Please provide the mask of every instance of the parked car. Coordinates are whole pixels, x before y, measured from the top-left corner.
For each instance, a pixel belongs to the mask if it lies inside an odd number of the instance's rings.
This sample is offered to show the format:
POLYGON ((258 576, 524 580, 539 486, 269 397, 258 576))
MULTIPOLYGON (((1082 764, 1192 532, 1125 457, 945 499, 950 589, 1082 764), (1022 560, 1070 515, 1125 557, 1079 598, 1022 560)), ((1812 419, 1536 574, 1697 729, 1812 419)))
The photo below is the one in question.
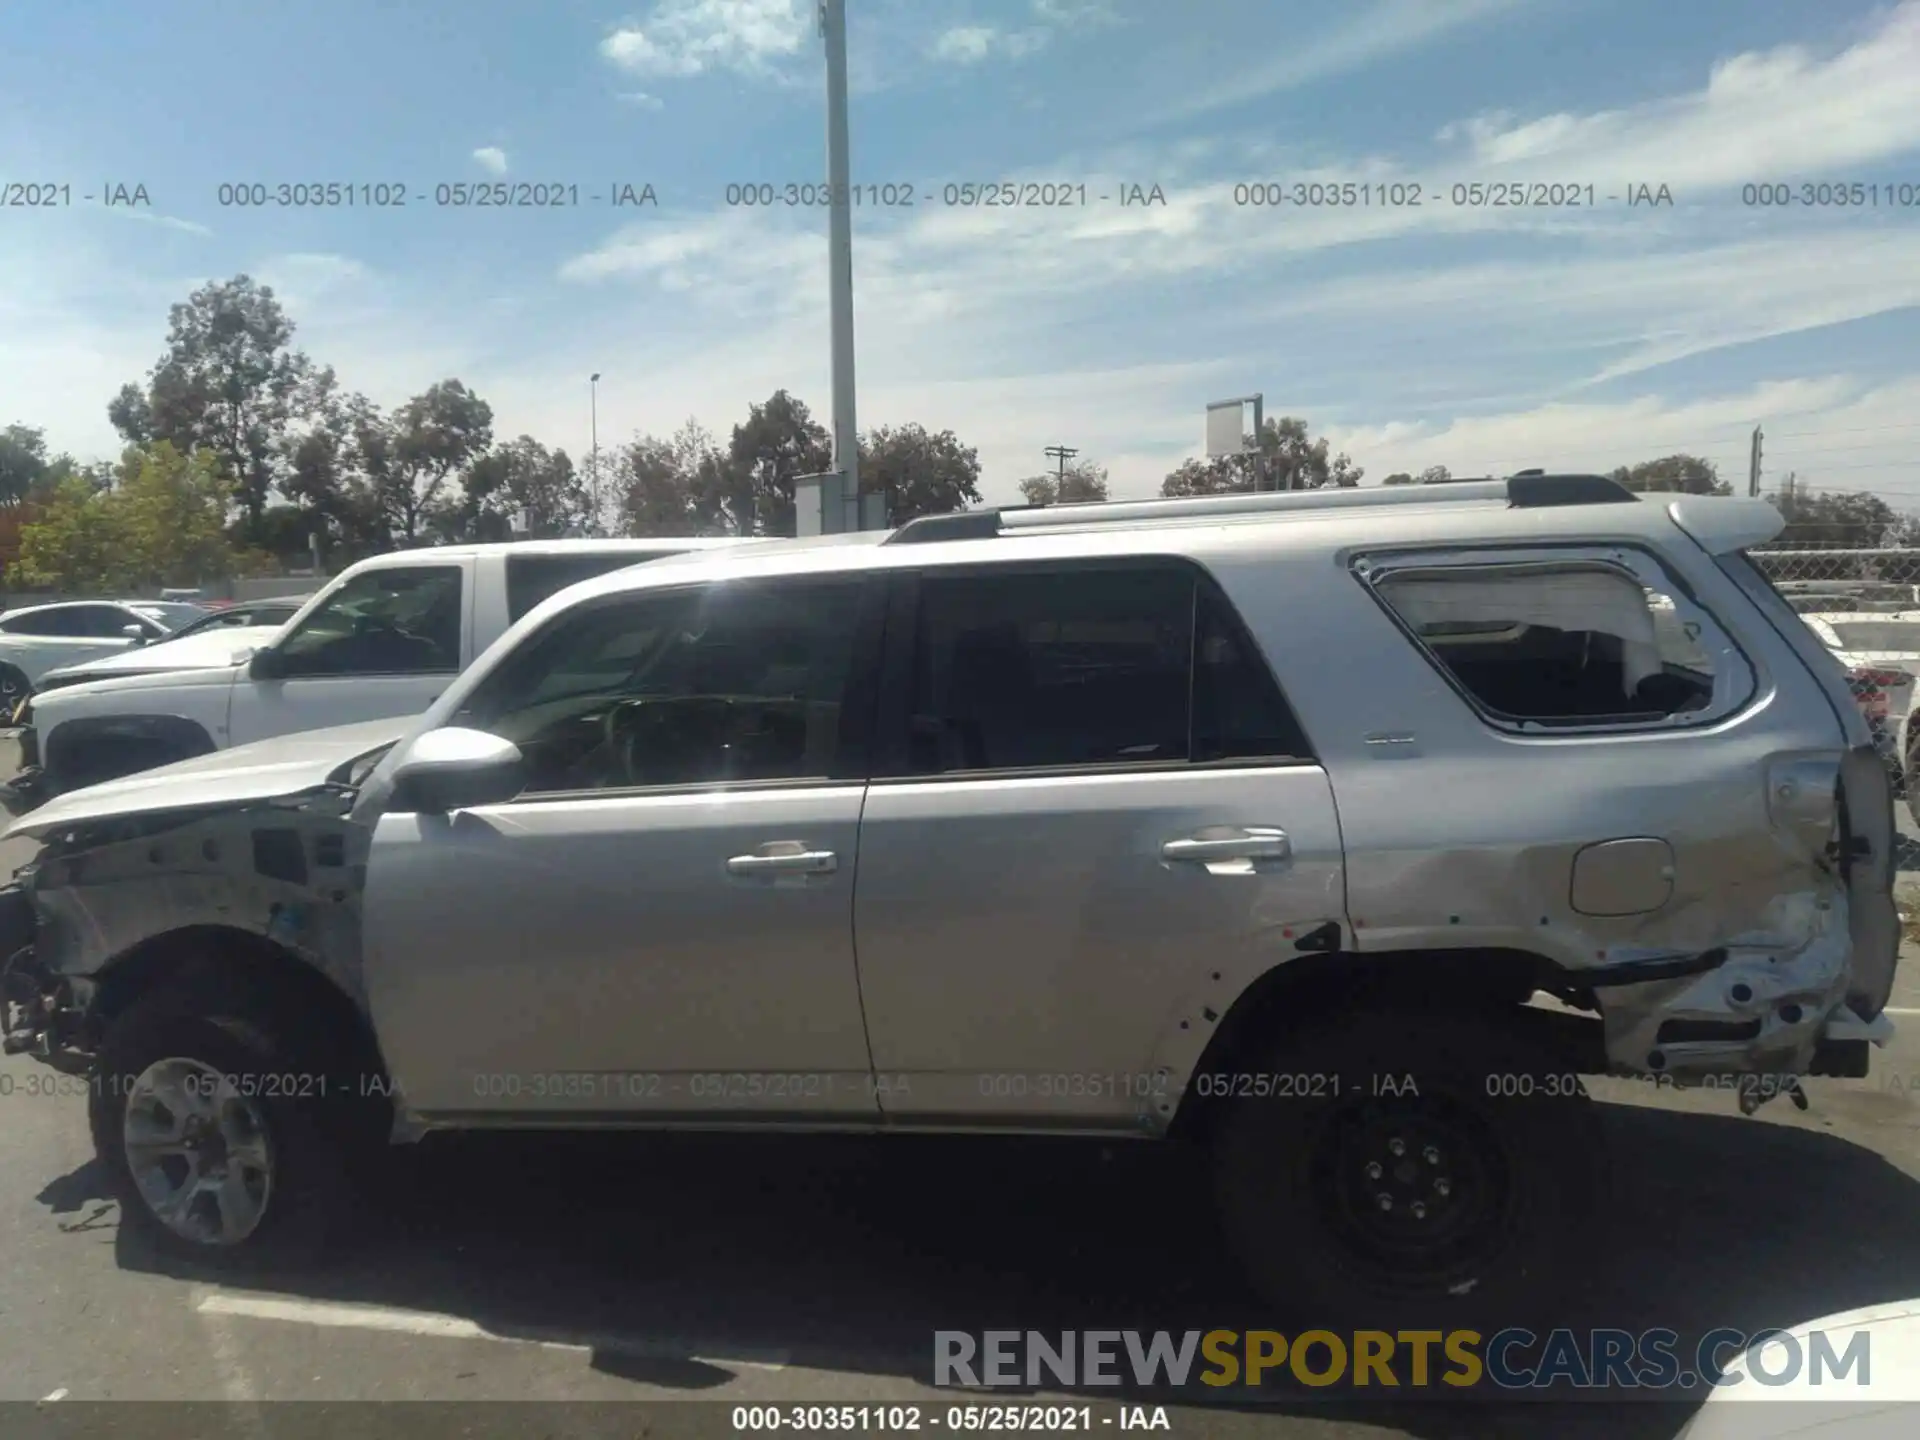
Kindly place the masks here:
POLYGON ((21 765, 13 781, 0 788, 0 805, 17 814, 62 791, 270 736, 392 715, 416 715, 517 618, 547 596, 580 578, 686 551, 754 543, 729 539, 543 541, 444 547, 379 555, 346 569, 289 621, 278 639, 228 663, 90 681, 36 696, 15 717, 21 765))
POLYGON ((159 601, 76 601, 26 607, 0 614, 0 703, 8 712, 32 691, 42 675, 51 669, 165 639, 180 627, 208 614, 198 605, 159 601))
POLYGON ((10 1050, 88 1073, 92 1135, 129 1227, 209 1268, 296 1255, 316 1243, 381 1144, 444 1129, 606 1126, 1019 1133, 1193 1143, 1246 1273, 1268 1296, 1329 1325, 1521 1317, 1609 1263, 1606 1143, 1579 1074, 1719 1087, 1747 1113, 1806 1073, 1865 1075, 1897 963, 1890 786, 1839 667, 1744 554, 1784 524, 1761 500, 1634 495, 1600 476, 1506 480, 927 516, 896 530, 669 558, 575 585, 537 605, 418 717, 271 740, 62 796, 9 829, 46 847, 0 900, 10 1050))
POLYGON ((1892 771, 1916 818, 1920 821, 1920 795, 1906 779, 1920 773, 1920 734, 1912 724, 1915 699, 1915 676, 1920 673, 1920 609, 1888 613, 1851 611, 1804 614, 1802 620, 1847 669, 1850 688, 1872 731, 1875 744, 1892 771))

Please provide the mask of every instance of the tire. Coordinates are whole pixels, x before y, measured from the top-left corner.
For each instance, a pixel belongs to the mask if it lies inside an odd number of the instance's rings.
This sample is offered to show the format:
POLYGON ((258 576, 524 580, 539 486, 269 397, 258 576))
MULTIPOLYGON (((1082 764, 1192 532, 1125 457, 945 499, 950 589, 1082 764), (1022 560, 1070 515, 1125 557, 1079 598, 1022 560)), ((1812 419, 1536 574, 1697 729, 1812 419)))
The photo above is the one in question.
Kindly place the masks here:
POLYGON ((25 673, 10 663, 0 662, 0 723, 11 723, 12 712, 22 700, 32 694, 33 687, 25 673))
POLYGON ((1574 1264, 1606 1254, 1597 1230, 1608 1211, 1609 1172, 1598 1114, 1578 1077, 1523 1033, 1521 1012, 1509 1019, 1467 1014, 1364 1014, 1288 1036, 1251 1072, 1288 1078, 1285 1098, 1232 1098, 1213 1133, 1216 1195, 1226 1235, 1254 1288, 1269 1305, 1320 1326, 1507 1326, 1550 1317, 1570 1298, 1574 1264))
POLYGON ((348 1212, 353 1184, 378 1139, 378 1107, 358 1099, 346 1077, 301 1055, 258 1015, 193 1013, 179 996, 160 992, 139 1002, 111 1026, 99 1053, 88 1111, 93 1141, 121 1210, 121 1223, 161 1254, 213 1272, 250 1273, 300 1266, 317 1258, 348 1212), (132 1136, 179 1133, 182 1121, 197 1122, 198 1140, 158 1159, 135 1146, 132 1136), (158 1207, 197 1189, 171 1224, 158 1207), (225 1183, 206 1183, 224 1170, 225 1183))

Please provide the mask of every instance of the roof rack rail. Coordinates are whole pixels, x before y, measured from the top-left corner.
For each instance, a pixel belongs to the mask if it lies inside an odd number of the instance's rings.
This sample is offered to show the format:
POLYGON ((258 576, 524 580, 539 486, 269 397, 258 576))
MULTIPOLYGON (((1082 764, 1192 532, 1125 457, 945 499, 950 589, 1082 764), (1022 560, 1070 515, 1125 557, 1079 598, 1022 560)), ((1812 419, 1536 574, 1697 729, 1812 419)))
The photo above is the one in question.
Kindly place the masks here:
POLYGON ((1639 497, 1614 480, 1602 475, 1549 475, 1533 471, 1502 479, 1451 479, 1441 494, 1430 492, 1425 485, 1256 492, 1157 500, 1014 506, 917 517, 894 531, 883 543, 902 544, 990 538, 1025 531, 1159 520, 1201 519, 1215 515, 1276 514, 1447 502, 1502 501, 1514 508, 1637 502, 1639 497))

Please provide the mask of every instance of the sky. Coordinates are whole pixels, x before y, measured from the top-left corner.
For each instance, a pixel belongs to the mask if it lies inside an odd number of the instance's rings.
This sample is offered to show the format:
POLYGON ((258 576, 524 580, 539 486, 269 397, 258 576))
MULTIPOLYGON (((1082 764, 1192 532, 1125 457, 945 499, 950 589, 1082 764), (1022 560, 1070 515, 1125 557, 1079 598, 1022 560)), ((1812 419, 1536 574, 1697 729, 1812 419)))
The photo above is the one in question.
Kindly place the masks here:
MULTIPOLYGON (((1260 392, 1268 414, 1299 415, 1378 480, 1393 471, 1601 470, 1682 450, 1707 456, 1744 490, 1752 427, 1763 426, 1763 484, 1877 491, 1902 510, 1920 506, 1920 0, 848 0, 858 426, 918 422, 978 447, 986 499, 1007 503, 1057 444, 1108 468, 1115 497, 1144 496, 1203 445, 1207 402, 1260 392)), ((830 418, 826 225, 824 63, 811 0, 330 0, 324 5, 268 0, 0 3, 0 424, 26 423, 85 460, 116 452, 106 402, 160 357, 170 307, 205 282, 245 272, 275 287, 307 352, 384 406, 457 376, 492 403, 499 438, 527 433, 584 459, 595 420, 601 449, 695 419, 721 435, 778 387, 830 418), (507 184, 563 203, 499 209, 456 204, 456 185, 507 184), (359 203, 281 204, 280 185, 331 186, 359 203)))

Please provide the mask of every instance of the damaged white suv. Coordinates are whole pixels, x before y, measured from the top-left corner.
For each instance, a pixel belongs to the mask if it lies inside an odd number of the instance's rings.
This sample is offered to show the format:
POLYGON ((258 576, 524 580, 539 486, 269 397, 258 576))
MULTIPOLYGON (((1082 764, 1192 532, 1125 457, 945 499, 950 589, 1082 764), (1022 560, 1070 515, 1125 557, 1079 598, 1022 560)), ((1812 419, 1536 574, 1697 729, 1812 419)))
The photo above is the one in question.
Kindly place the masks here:
POLYGON ((91 1077, 93 1136, 131 1223, 174 1251, 233 1265, 312 1244, 361 1159, 437 1128, 682 1126, 1038 1133, 1196 1142, 1209 1152, 1226 1227, 1258 1289, 1328 1316, 1381 1297, 1439 1320, 1563 1293, 1569 1264, 1603 1262, 1604 1150, 1581 1074, 1728 1082, 1746 1109, 1805 1073, 1865 1075, 1896 966, 1890 788, 1841 671, 1744 554, 1783 524, 1758 500, 1634 495, 1601 477, 1528 475, 1470 483, 981 512, 921 519, 898 530, 667 559, 566 589, 523 618, 420 719, 272 740, 60 797, 12 828, 46 843, 6 900, 8 1047, 91 1077))

